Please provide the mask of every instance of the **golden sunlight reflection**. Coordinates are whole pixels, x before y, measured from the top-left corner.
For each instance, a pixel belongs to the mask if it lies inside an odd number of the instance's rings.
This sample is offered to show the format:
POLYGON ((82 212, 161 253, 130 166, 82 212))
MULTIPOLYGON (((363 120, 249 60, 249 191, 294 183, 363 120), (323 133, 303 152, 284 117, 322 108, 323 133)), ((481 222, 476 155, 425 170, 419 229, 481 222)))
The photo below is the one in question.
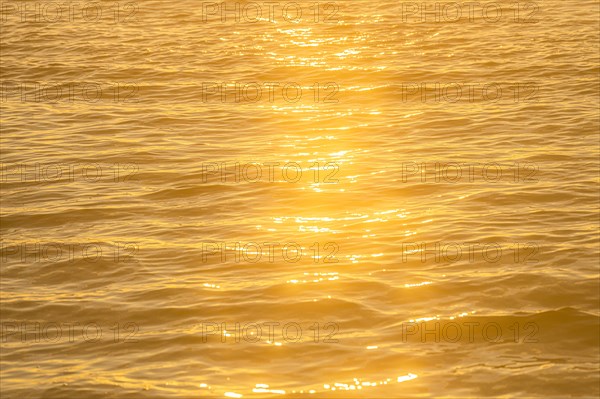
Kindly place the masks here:
POLYGON ((598 220, 599 42, 597 1, 508 2, 463 8, 458 21, 447 21, 460 3, 378 1, 286 2, 98 2, 74 15, 75 2, 64 20, 40 21, 54 13, 51 2, 2 4, 1 182, 1 398, 244 398, 262 398, 599 397, 598 220))

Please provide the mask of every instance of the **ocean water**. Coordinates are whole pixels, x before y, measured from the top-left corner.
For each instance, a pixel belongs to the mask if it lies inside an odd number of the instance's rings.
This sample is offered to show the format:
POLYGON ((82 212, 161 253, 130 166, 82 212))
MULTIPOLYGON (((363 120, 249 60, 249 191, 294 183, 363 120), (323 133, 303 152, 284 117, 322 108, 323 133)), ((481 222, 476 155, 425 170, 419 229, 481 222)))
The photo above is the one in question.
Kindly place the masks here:
POLYGON ((368 1, 304 2, 227 2, 224 14, 218 3, 186 1, 83 2, 57 12, 55 2, 13 1, 2 3, 2 154, 1 383, 2 398, 222 398, 599 397, 598 194, 599 190, 599 7, 596 1, 493 2, 479 3, 368 1))

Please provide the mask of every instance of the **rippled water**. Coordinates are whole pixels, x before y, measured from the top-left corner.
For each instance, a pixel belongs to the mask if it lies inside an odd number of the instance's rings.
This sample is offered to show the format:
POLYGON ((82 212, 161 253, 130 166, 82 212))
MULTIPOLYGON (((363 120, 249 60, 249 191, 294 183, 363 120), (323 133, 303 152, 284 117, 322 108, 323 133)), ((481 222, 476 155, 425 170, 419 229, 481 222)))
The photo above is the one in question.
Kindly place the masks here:
POLYGON ((89 398, 305 397, 360 398, 450 397, 599 397, 598 187, 599 126, 598 5, 596 1, 520 3, 518 18, 512 2, 486 3, 488 15, 475 6, 472 19, 464 2, 460 21, 450 23, 454 10, 442 7, 422 23, 413 3, 374 1, 298 2, 304 17, 296 21, 293 6, 271 18, 264 3, 240 2, 241 21, 230 11, 223 23, 214 5, 185 0, 177 2, 99 3, 103 13, 96 21, 93 6, 51 23, 51 7, 38 23, 16 13, 26 4, 33 13, 42 2, 6 2, 2 31, 2 397, 89 398), (265 15, 253 23, 257 3, 265 15))

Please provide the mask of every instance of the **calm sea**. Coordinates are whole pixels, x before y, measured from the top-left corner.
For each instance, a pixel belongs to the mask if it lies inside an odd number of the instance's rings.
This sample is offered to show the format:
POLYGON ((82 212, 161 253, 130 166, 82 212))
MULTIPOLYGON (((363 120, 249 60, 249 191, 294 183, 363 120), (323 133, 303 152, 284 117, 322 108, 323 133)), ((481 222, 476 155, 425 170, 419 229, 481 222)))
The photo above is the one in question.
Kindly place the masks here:
POLYGON ((113 1, 69 3, 17 1, 2 2, 2 160, 1 389, 3 398, 232 398, 599 397, 598 197, 599 193, 599 10, 598 1, 400 2, 391 0, 312 2, 209 2, 113 1))

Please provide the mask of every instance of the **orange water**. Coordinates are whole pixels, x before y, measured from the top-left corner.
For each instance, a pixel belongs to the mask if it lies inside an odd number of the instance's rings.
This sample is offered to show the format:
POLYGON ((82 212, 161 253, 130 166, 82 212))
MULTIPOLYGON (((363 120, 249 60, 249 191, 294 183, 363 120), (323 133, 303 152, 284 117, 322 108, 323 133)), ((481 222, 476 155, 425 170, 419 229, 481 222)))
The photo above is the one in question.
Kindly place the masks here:
POLYGON ((80 12, 52 23, 7 15, 2 27, 2 341, 1 390, 5 398, 125 398, 275 397, 390 398, 422 397, 595 397, 599 396, 598 186, 599 126, 598 7, 597 1, 521 3, 517 19, 512 2, 489 3, 485 18, 477 6, 471 19, 464 5, 460 21, 450 22, 452 14, 412 14, 414 4, 391 1, 341 1, 320 4, 317 19, 313 2, 298 2, 304 16, 296 21, 293 9, 253 22, 254 4, 239 2, 243 19, 227 13, 225 22, 200 2, 101 2, 102 17, 83 20, 80 12))

